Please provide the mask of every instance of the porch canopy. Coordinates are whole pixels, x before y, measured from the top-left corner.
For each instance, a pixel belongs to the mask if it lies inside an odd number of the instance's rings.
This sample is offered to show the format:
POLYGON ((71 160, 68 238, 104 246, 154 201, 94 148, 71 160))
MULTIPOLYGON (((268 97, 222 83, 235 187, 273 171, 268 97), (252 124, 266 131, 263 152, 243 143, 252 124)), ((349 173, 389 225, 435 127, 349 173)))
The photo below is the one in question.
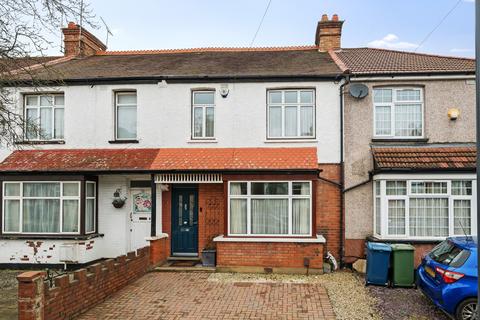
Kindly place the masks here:
POLYGON ((100 149, 61 149, 39 150, 16 150, 0 164, 0 174, 17 173, 15 174, 30 173, 44 174, 49 173, 63 173, 67 174, 78 173, 84 174, 115 173, 145 173, 180 172, 206 172, 265 171, 318 171, 317 150, 313 147, 308 148, 176 148, 100 149))
POLYGON ((476 163, 476 149, 474 145, 466 144, 437 145, 433 144, 429 146, 373 146, 372 151, 375 173, 382 172, 434 171, 475 171, 476 163))

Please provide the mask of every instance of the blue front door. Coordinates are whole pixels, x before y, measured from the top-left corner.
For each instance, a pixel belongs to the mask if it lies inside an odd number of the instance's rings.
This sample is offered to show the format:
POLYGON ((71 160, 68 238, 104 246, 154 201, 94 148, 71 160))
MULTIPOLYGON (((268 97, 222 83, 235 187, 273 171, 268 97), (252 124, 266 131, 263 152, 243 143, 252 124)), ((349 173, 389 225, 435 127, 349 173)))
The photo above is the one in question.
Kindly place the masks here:
POLYGON ((179 187, 173 189, 172 196, 172 255, 198 255, 198 193, 196 188, 185 188, 179 187))

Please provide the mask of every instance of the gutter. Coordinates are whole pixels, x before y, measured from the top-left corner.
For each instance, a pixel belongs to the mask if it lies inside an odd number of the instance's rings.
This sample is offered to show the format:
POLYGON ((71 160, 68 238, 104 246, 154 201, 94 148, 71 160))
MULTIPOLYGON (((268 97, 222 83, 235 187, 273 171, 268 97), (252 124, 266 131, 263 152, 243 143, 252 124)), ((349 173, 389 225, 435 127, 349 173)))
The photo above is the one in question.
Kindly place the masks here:
POLYGON ((438 75, 419 74, 397 75, 399 74, 385 75, 383 74, 378 76, 368 75, 364 76, 358 75, 354 78, 349 79, 351 82, 376 81, 390 81, 394 80, 413 81, 443 80, 475 80, 475 74, 467 74, 446 74, 438 75))

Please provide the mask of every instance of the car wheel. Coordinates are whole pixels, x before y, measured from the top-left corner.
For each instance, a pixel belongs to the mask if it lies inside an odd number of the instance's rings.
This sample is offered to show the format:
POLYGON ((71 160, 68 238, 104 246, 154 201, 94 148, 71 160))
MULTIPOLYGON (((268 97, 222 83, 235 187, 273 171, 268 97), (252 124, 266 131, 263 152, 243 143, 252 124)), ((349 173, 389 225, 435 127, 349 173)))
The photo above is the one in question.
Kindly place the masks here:
POLYGON ((477 299, 473 298, 469 298, 460 303, 458 307, 457 308, 455 318, 457 320, 472 320, 477 319, 476 314, 477 303, 477 299))

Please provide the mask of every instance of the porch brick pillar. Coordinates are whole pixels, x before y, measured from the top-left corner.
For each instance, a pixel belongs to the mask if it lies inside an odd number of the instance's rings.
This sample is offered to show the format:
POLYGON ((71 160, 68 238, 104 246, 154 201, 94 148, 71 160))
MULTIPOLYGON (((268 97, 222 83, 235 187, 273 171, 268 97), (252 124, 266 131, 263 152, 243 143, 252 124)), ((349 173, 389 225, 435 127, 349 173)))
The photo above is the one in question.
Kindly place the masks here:
POLYGON ((156 218, 157 198, 157 188, 155 180, 155 174, 151 174, 151 197, 152 201, 151 208, 151 229, 150 236, 154 238, 157 234, 156 233, 156 224, 157 216, 156 218))
POLYGON ((18 286, 18 320, 44 320, 44 307, 45 301, 44 286, 44 280, 46 273, 42 271, 28 271, 17 276, 18 286))

